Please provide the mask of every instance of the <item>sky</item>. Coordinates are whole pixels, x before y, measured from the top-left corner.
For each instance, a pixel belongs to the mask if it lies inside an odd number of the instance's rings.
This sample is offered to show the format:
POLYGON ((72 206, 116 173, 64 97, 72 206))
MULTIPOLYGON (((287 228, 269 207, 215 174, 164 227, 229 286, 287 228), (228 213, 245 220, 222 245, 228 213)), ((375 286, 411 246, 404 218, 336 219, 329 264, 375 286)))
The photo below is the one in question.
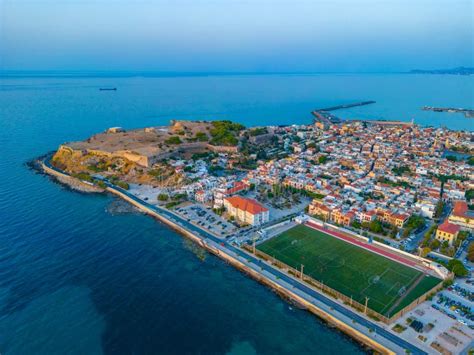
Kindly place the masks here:
POLYGON ((203 72, 382 72, 404 71, 417 68, 428 69, 474 66, 474 0, 241 0, 94 0, 0 0, 0 70, 37 70, 203 72))

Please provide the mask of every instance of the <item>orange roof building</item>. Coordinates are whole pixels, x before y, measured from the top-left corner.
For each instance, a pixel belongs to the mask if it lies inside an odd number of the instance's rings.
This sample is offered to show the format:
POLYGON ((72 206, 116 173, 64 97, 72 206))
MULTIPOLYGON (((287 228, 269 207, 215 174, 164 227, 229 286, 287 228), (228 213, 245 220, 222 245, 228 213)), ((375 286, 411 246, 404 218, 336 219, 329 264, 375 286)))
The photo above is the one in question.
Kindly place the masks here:
POLYGON ((265 223, 269 221, 269 210, 256 201, 252 199, 239 196, 232 196, 224 199, 224 205, 229 215, 234 217, 238 221, 246 224, 255 225, 260 225, 265 223))
POLYGON ((459 226, 463 229, 468 229, 466 230, 474 231, 474 210, 469 209, 466 201, 455 201, 453 210, 449 218, 449 222, 455 224, 459 226))
POLYGON ((443 242, 447 241, 451 246, 455 240, 456 240, 460 230, 460 228, 458 225, 450 223, 447 219, 442 224, 438 226, 436 233, 436 239, 441 240, 439 241, 443 242))

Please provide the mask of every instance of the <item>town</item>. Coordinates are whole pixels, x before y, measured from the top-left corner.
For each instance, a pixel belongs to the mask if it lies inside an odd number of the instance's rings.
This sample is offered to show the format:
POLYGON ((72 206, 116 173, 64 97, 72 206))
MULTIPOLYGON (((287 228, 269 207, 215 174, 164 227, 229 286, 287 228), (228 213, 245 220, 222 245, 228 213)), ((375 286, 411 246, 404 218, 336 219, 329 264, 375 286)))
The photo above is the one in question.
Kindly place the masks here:
MULTIPOLYGON (((409 122, 375 121, 349 121, 335 122, 327 121, 304 125, 249 127, 229 121, 172 121, 170 126, 130 130, 114 127, 83 141, 63 144, 51 159, 53 166, 86 183, 104 189, 111 183, 148 204, 165 209, 230 245, 236 246, 289 273, 338 298, 364 314, 393 325, 392 331, 404 334, 410 342, 422 342, 443 353, 456 352, 473 339, 474 315, 472 308, 474 289, 471 273, 474 260, 474 138, 471 132, 455 131, 444 128, 422 127, 409 122), (383 297, 375 290, 347 290, 347 285, 327 278, 333 265, 346 269, 348 279, 366 264, 351 264, 346 257, 336 255, 343 249, 355 257, 366 251, 358 247, 348 248, 348 243, 370 250, 367 259, 374 253, 385 257, 373 260, 372 268, 386 268, 382 275, 393 273, 392 260, 407 269, 388 283, 383 297), (314 252, 320 245, 307 240, 309 235, 324 242, 326 253, 318 254, 314 252), (306 259, 306 276, 300 259, 317 258, 318 262, 313 265, 306 259), (430 309, 437 311, 433 319, 430 309), (328 251, 336 256, 327 257, 328 251)), ((368 275, 371 285, 379 282, 383 269, 368 275)))

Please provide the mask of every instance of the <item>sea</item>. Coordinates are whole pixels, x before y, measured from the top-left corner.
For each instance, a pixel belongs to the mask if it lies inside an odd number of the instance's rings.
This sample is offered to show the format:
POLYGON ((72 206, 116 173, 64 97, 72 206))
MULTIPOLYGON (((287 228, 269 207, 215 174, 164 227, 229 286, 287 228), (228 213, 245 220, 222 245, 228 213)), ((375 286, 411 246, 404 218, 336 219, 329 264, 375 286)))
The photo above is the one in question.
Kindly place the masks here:
POLYGON ((376 104, 333 112, 343 118, 385 119, 412 121, 422 125, 474 131, 474 121, 460 114, 438 113, 420 110, 423 105, 474 108, 474 76, 387 74, 245 75, 127 75, 45 74, 18 73, 0 77, 0 354, 359 354, 367 351, 352 340, 217 258, 199 250, 174 231, 109 195, 79 193, 57 183, 31 168, 27 162, 55 149, 63 142, 84 139, 111 126, 120 126, 126 129, 167 124, 172 119, 230 119, 249 126, 311 123, 313 109, 359 101, 374 100, 376 104), (117 91, 100 91, 99 88, 117 88, 117 91))

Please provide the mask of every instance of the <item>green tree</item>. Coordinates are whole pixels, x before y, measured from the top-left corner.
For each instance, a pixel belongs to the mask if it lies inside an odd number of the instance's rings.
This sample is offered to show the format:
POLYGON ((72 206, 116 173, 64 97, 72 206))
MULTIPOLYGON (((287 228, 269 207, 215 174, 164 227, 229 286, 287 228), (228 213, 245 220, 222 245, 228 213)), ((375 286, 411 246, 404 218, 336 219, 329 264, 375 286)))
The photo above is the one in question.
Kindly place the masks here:
POLYGON ((437 250, 440 246, 440 241, 437 239, 433 239, 430 244, 430 248, 433 250, 437 250))
POLYGON ((422 248, 421 252, 421 256, 424 257, 426 257, 431 251, 432 250, 428 247, 423 247, 425 248, 422 248))
POLYGON ((328 161, 328 157, 324 155, 323 155, 319 157, 318 160, 319 164, 324 164, 328 161))
POLYGON ((447 266, 448 270, 452 271, 457 277, 464 277, 468 275, 468 271, 464 266, 461 261, 460 261, 457 259, 452 259, 448 262, 447 266))
POLYGON ((474 199, 474 189, 468 189, 467 191, 466 189, 465 196, 466 200, 469 201, 473 199, 474 199))
POLYGON ((442 199, 440 199, 437 203, 434 216, 436 218, 440 218, 442 215, 444 208, 444 203, 442 199))
POLYGON ((203 132, 197 132, 195 135, 195 137, 198 141, 203 142, 208 141, 208 135, 203 132))
POLYGON ((180 138, 181 137, 175 136, 173 136, 171 137, 166 140, 165 141, 166 144, 175 145, 181 144, 182 142, 180 138))
POLYGON ((379 220, 375 220, 371 222, 370 222, 369 226, 369 230, 374 233, 381 233, 383 232, 383 228, 382 224, 379 220))
POLYGON ((467 252, 467 256, 468 260, 471 260, 469 261, 474 262, 474 242, 471 242, 469 245, 467 252))
POLYGON ((157 199, 160 201, 166 201, 170 198, 169 197, 168 195, 164 193, 160 193, 159 195, 158 193, 157 199))

